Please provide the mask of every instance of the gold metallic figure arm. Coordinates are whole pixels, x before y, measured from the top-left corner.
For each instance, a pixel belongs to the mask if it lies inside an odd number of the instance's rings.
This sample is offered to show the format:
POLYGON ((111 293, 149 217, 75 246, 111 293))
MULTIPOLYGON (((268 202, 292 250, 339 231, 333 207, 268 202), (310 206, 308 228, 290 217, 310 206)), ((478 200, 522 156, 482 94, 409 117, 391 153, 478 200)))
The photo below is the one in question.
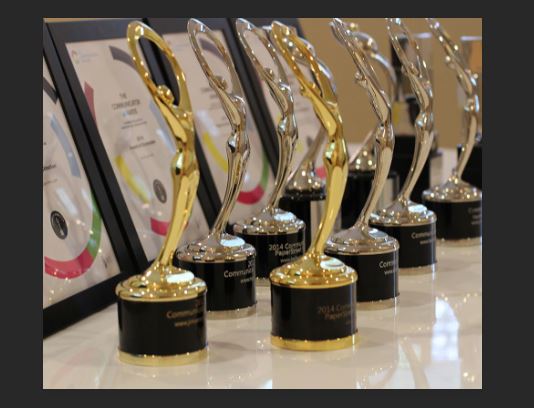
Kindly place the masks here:
POLYGON ((394 138, 391 120, 391 108, 389 99, 381 87, 364 49, 364 45, 354 31, 355 26, 345 23, 340 19, 334 19, 331 26, 336 38, 348 51, 357 67, 355 77, 357 83, 368 92, 369 98, 379 122, 373 133, 376 150, 376 168, 371 190, 364 206, 355 224, 367 225, 372 212, 377 204, 386 181, 393 156, 394 138))
POLYGON ((476 80, 468 65, 460 51, 458 46, 435 18, 426 18, 427 22, 434 36, 440 43, 446 55, 446 63, 451 69, 455 71, 458 81, 466 96, 466 102, 464 107, 464 111, 466 116, 467 130, 466 140, 462 145, 461 153, 456 166, 453 170, 452 178, 460 180, 475 143, 478 127, 479 101, 477 93, 477 85, 476 80))
POLYGON ((343 137, 342 120, 339 112, 337 99, 334 88, 330 80, 328 72, 323 65, 319 63, 315 55, 297 35, 295 31, 275 20, 271 25, 272 37, 287 63, 299 81, 302 95, 310 99, 316 114, 326 131, 328 138, 323 160, 327 175, 327 195, 324 213, 316 234, 306 255, 319 259, 323 253, 324 245, 331 232, 340 207, 348 172, 348 161, 346 145, 343 137), (295 57, 290 49, 290 42, 304 56, 316 82, 309 81, 305 76, 298 65, 295 57))
POLYGON ((246 129, 246 106, 241 84, 231 58, 223 44, 206 25, 195 19, 190 19, 188 23, 188 29, 191 45, 212 89, 217 93, 232 129, 232 133, 228 139, 226 148, 228 161, 227 185, 221 208, 210 234, 220 238, 223 234, 241 188, 250 152, 250 147, 246 129), (215 75, 206 61, 198 39, 201 34, 207 36, 215 45, 222 56, 231 78, 231 89, 228 89, 228 84, 222 76, 215 75))
POLYGON ((387 18, 387 27, 389 36, 394 49, 399 58, 403 70, 409 79, 415 94, 419 107, 419 113, 415 121, 414 125, 416 133, 416 142, 413 160, 406 180, 399 194, 399 199, 407 203, 410 199, 411 194, 425 164, 427 158, 432 146, 434 118, 433 117, 433 93, 429 76, 425 62, 422 58, 417 42, 400 18, 387 18), (401 35, 405 36, 408 42, 408 46, 412 48, 416 59, 415 63, 409 59, 402 46, 399 38, 401 35))
POLYGON ((173 256, 189 218, 196 195, 199 179, 199 171, 195 153, 194 138, 194 125, 192 111, 184 74, 170 48, 158 34, 145 24, 136 21, 129 24, 127 31, 127 38, 130 51, 136 68, 160 110, 174 137, 176 145, 176 152, 173 158, 171 166, 173 189, 173 205, 171 222, 162 249, 152 265, 145 273, 144 278, 150 282, 158 284, 166 282, 164 276, 170 273, 173 256), (140 38, 145 38, 158 46, 170 63, 179 85, 180 99, 178 106, 174 104, 174 98, 170 90, 164 85, 157 86, 152 80, 149 72, 146 68, 139 50, 139 42, 140 38))
POLYGON ((294 110, 293 98, 286 74, 278 58, 277 53, 274 47, 270 42, 264 30, 256 27, 246 20, 239 18, 236 22, 236 26, 239 38, 246 53, 260 77, 266 84, 281 113, 281 117, 276 127, 279 149, 279 157, 274 189, 269 200, 266 209, 271 210, 277 208, 281 196, 287 179, 294 150, 298 135, 294 110), (247 33, 251 33, 256 36, 267 51, 275 64, 277 71, 277 76, 271 68, 263 66, 254 52, 247 39, 247 33))

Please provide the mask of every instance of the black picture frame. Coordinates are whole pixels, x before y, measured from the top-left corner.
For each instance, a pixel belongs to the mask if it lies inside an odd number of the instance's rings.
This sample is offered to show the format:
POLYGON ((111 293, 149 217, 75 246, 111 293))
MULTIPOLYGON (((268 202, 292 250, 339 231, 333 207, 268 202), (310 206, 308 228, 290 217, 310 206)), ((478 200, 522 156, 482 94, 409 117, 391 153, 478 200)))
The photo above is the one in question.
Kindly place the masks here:
MULTIPOLYGON (((85 97, 67 49, 67 44, 73 42, 106 40, 125 38, 128 24, 133 21, 142 21, 141 17, 113 19, 47 23, 67 80, 77 105, 79 113, 86 130, 102 176, 106 183, 106 187, 124 235, 132 253, 136 267, 136 272, 140 273, 146 269, 152 260, 147 258, 129 212, 102 140, 85 97)), ((205 177, 201 177, 197 193, 201 207, 208 226, 212 225, 216 218, 215 204, 211 194, 204 181, 205 177)), ((153 49, 142 39, 141 46, 146 61, 150 69, 153 80, 157 83, 163 83, 163 76, 156 61, 153 49)), ((202 155, 201 149, 197 149, 197 156, 199 156, 200 174, 206 174, 207 166, 203 168, 206 162, 202 155)))
POLYGON ((119 274, 43 309, 43 337, 46 337, 96 312, 113 303, 116 299, 115 288, 118 283, 136 271, 132 258, 131 252, 123 239, 123 235, 103 183, 86 134, 77 111, 49 33, 47 28, 43 23, 43 55, 52 79, 56 97, 58 98, 66 118, 78 153, 89 182, 93 195, 96 201, 120 270, 119 274))
MULTIPOLYGON (((251 113, 253 119, 258 130, 262 145, 269 162, 273 174, 276 174, 278 158, 276 143, 278 142, 272 137, 270 129, 266 126, 262 112, 250 79, 244 62, 233 32, 227 18, 202 18, 201 21, 213 30, 220 30, 223 34, 230 53, 241 82, 251 113)), ((188 18, 147 18, 147 24, 161 35, 173 33, 182 33, 187 32, 187 26, 188 18)), ((159 60, 167 82, 169 87, 176 96, 178 92, 177 85, 169 65, 165 59, 159 52, 154 52, 159 55, 159 60)), ((214 196, 218 200, 216 205, 217 213, 221 205, 221 199, 216 189, 212 178, 211 185, 211 191, 214 191, 214 196)))
MULTIPOLYGON (((276 163, 278 160, 278 142, 276 134, 275 124, 271 116, 262 88, 261 80, 258 76, 253 66, 240 43, 238 48, 246 70, 246 74, 255 94, 255 100, 256 100, 268 133, 271 138, 271 143, 274 145, 276 158, 276 163)), ((296 28, 299 36, 305 37, 298 18, 244 18, 248 21, 258 27, 269 25, 276 20, 282 23, 296 28)), ((237 18, 227 18, 232 31, 236 43, 239 43, 239 40, 235 24, 237 18)))

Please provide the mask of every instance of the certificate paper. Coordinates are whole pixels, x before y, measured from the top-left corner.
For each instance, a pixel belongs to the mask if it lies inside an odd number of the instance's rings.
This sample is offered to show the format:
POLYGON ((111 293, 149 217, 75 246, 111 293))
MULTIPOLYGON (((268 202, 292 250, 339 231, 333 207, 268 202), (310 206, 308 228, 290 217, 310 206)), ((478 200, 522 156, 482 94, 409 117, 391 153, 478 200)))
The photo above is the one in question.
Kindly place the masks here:
MULTIPOLYGON (((298 141, 296 145, 292 162, 292 169, 299 165, 306 153, 309 147, 316 137, 322 125, 315 114, 313 107, 310 101, 301 95, 300 90, 300 86, 298 80, 281 55, 277 56, 285 72, 293 95, 295 115, 298 129, 298 141)), ((247 40, 253 49, 258 59, 263 65, 271 68, 277 75, 277 69, 275 64, 270 55, 261 42, 254 35, 247 36, 247 40)), ((268 87, 255 72, 258 80, 261 84, 265 100, 275 127, 280 119, 280 110, 271 95, 268 87)), ((322 154, 319 154, 316 161, 316 171, 317 175, 324 179, 326 178, 323 162, 322 154)), ((300 65, 301 70, 309 80, 313 82, 313 78, 307 67, 300 65)))
MULTIPOLYGON (((223 197, 227 182, 227 167, 226 144, 231 132, 231 126, 225 114, 219 99, 215 92, 211 88, 200 66, 192 48, 187 33, 164 34, 164 38, 172 49, 185 73, 195 118, 195 125, 220 197, 223 197)), ((247 103, 247 132, 250 143, 250 154, 242 188, 238 197, 236 205, 229 219, 230 225, 258 212, 265 207, 274 183, 274 177, 267 157, 262 145, 259 133, 247 103)), ((229 78, 228 70, 212 42, 201 39, 200 43, 203 48, 203 52, 213 72, 217 75, 222 75, 225 79, 229 78)), ((223 32, 219 30, 214 32, 227 48, 223 32)))
POLYGON ((109 237, 102 219, 76 148, 59 99, 47 66, 43 57, 43 251, 44 255, 43 266, 43 309, 121 273, 112 248, 109 237))
MULTIPOLYGON (((148 260, 152 260, 157 256, 167 232, 172 210, 172 185, 170 165, 175 152, 175 145, 164 119, 134 67, 125 38, 104 40, 68 43, 66 45, 78 78, 119 184, 131 217, 148 260)), ((181 243, 189 242, 207 234, 208 226, 197 198, 194 205, 193 211, 181 243)))

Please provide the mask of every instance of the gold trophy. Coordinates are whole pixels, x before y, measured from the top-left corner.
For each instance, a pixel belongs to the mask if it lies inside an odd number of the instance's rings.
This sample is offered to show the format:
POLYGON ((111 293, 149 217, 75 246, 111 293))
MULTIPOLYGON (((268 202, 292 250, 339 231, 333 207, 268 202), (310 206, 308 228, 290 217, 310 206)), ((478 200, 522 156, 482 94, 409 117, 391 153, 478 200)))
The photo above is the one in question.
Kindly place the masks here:
MULTIPOLYGON (((375 143, 375 135, 381 125, 380 120, 376 126, 367 133, 360 148, 352 155, 349 161, 349 173, 341 208, 341 228, 346 229, 354 225, 365 204, 370 193, 376 170, 375 143)), ((397 87, 397 78, 392 65, 379 51, 377 42, 368 34, 361 31, 356 23, 350 23, 351 35, 355 37, 370 63, 373 70, 377 68, 382 74, 390 103, 394 100, 397 87)), ((399 188, 399 175, 390 168, 382 192, 373 210, 384 207, 396 198, 399 188)))
POLYGON ((466 96, 464 111, 466 119, 466 139, 462 146, 458 161, 445 183, 433 187, 423 192, 423 202, 438 215, 437 229, 437 238, 458 245, 476 245, 481 243, 482 229, 482 191, 461 178, 475 144, 478 129, 479 113, 479 100, 476 80, 459 50, 458 46, 453 41, 437 20, 428 17, 427 21, 434 36, 441 44, 445 52, 447 65, 455 71, 457 79, 466 96))
POLYGON ((355 78, 357 83, 367 91, 374 111, 379 122, 373 135, 375 142, 374 150, 375 164, 374 176, 369 194, 362 210, 353 226, 332 236, 326 245, 325 253, 338 259, 358 271, 357 302, 365 302, 372 307, 386 307, 393 306, 398 295, 398 261, 399 245, 396 239, 389 236, 385 233, 369 226, 370 215, 377 204, 387 179, 393 155, 394 137, 391 119, 391 108, 389 98, 381 87, 365 51, 355 25, 346 23, 339 19, 334 19, 331 25, 335 37, 348 51, 357 67, 355 78))
POLYGON ((194 146, 194 122, 184 74, 169 47, 161 37, 149 27, 140 22, 131 22, 127 30, 127 40, 135 66, 170 128, 176 144, 176 152, 170 167, 173 183, 173 206, 172 217, 162 249, 152 264, 143 274, 131 277, 117 285, 119 329, 119 358, 124 362, 142 365, 170 365, 194 362, 206 356, 207 352, 206 329, 206 284, 189 271, 173 266, 173 256, 190 216, 199 181, 199 171, 194 146), (180 96, 179 106, 175 105, 172 93, 166 86, 155 84, 144 64, 138 44, 142 37, 157 45, 170 63, 179 86, 180 96))
POLYGON ((298 36, 294 29, 275 21, 271 27, 271 37, 274 42, 301 85, 301 93, 312 102, 316 115, 324 127, 328 136, 323 161, 327 174, 326 186, 327 194, 324 213, 310 247, 303 256, 273 270, 270 275, 271 288, 272 325, 271 340, 274 346, 296 350, 328 350, 349 347, 355 344, 357 331, 356 322, 356 272, 339 260, 325 255, 324 250, 325 244, 332 230, 339 210, 348 173, 348 157, 337 100, 328 75, 317 61, 315 53, 298 36), (315 81, 308 80, 297 63, 292 46, 306 59, 315 81))
POLYGON ((402 273, 420 273, 433 272, 436 260, 436 215, 423 205, 411 201, 412 192, 427 160, 432 146, 433 134, 433 93, 425 62, 422 58, 416 41, 400 18, 387 18, 387 26, 390 40, 414 91, 419 107, 419 112, 414 123, 416 138, 415 149, 409 172, 399 194, 389 206, 372 214, 370 224, 396 238, 400 244, 399 259, 399 267, 402 273), (416 60, 412 61, 408 56, 400 41, 401 36, 407 40, 407 46, 416 60))
POLYGON ((257 252, 256 273, 262 284, 267 282, 270 271, 279 266, 292 261, 304 254, 305 248, 305 234, 306 224, 292 213, 279 208, 279 203, 289 172, 295 144, 297 140, 297 130, 293 107, 293 101, 291 91, 284 71, 277 56, 275 49, 269 42, 264 32, 245 20, 239 19, 236 23, 239 38, 248 56, 251 60, 262 81, 268 85, 271 95, 276 102, 282 115, 276 127, 279 145, 279 155, 278 166, 273 190, 266 207, 257 214, 234 224, 234 232, 240 237, 254 246, 257 252), (263 66, 256 57, 246 37, 250 33, 256 36, 267 50, 276 67, 277 74, 270 68, 263 66))
POLYGON ((176 254, 179 267, 190 270, 205 281, 209 290, 207 295, 208 318, 231 318, 248 316, 256 311, 255 265, 256 251, 252 245, 246 243, 243 239, 226 233, 225 229, 241 188, 250 151, 250 147, 246 129, 245 101, 240 82, 232 61, 225 47, 204 24, 192 18, 188 23, 188 31, 193 50, 212 88, 218 96, 232 128, 232 133, 227 141, 228 175, 226 189, 221 208, 213 226, 207 237, 179 248, 176 254), (231 84, 227 83, 223 76, 216 75, 205 59, 198 37, 204 34, 214 45, 222 56, 231 78, 231 84))

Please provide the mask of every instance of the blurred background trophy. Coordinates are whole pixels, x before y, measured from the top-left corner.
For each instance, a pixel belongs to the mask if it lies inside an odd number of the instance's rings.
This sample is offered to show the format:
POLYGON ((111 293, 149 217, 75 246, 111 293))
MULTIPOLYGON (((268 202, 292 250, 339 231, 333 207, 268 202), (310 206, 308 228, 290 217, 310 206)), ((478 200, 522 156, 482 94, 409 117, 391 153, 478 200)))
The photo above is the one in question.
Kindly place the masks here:
POLYGON ((391 107, 388 97, 380 85, 368 58, 355 24, 346 24, 340 19, 334 19, 331 25, 335 37, 348 51, 356 65, 355 81, 367 92, 378 122, 373 133, 374 148, 373 157, 375 163, 370 191, 364 206, 353 226, 332 236, 326 245, 325 254, 338 258, 358 272, 357 296, 358 302, 368 302, 372 306, 393 306, 398 295, 398 254, 399 246, 397 240, 383 232, 369 226, 369 219, 378 202, 386 183, 393 155, 394 137, 391 119, 391 107))
MULTIPOLYGON (((347 229, 354 225, 368 198, 375 175, 376 166, 375 147, 375 135, 377 128, 375 127, 368 132, 364 139, 360 148, 352 156, 349 162, 349 173, 341 210, 341 228, 347 229)), ((351 29, 352 35, 356 37, 365 52, 372 67, 377 69, 384 81, 389 101, 394 101, 397 89, 397 79, 395 71, 387 59, 378 51, 378 45, 374 39, 366 33, 359 31, 359 26, 355 25, 351 29)), ((399 178, 397 173, 390 168, 386 181, 376 205, 372 210, 383 208, 393 200, 399 191, 399 178)), ((380 122, 376 125, 381 126, 380 122)))
POLYGON ((192 18, 188 23, 188 30, 192 47, 203 71, 207 78, 211 87, 217 94, 232 128, 232 132, 228 139, 226 147, 228 162, 228 176, 226 188, 221 208, 213 226, 207 237, 184 246, 177 251, 176 256, 178 266, 192 271, 206 282, 208 288, 207 299, 208 317, 213 318, 243 317, 254 313, 256 305, 255 266, 256 251, 252 245, 248 244, 242 239, 225 232, 228 219, 234 207, 242 185, 250 151, 249 141, 246 130, 246 122, 245 101, 241 85, 230 56, 222 43, 206 25, 192 18), (213 72, 204 56, 199 36, 210 44, 220 53, 229 73, 231 84, 227 83, 223 76, 213 72))
POLYGON ((301 93, 311 101, 316 114, 326 131, 327 139, 323 160, 326 171, 326 200, 324 212, 316 234, 312 238, 311 245, 303 256, 273 270, 270 275, 272 323, 271 340, 272 344, 278 347, 296 350, 328 350, 349 347, 355 344, 357 331, 356 322, 356 271, 339 260, 324 254, 325 244, 332 230, 340 207, 348 172, 348 153, 343 135, 342 122, 338 107, 337 99, 328 74, 318 60, 312 48, 297 35, 295 30, 276 21, 271 24, 271 38, 301 85, 301 93), (307 62, 315 80, 311 82, 302 71, 295 56, 295 52, 299 52, 307 62))
POLYGON ((464 107, 464 111, 466 127, 466 136, 456 165, 452 170, 451 174, 444 183, 434 186, 423 193, 423 202, 435 212, 438 218, 436 235, 438 239, 449 241, 451 244, 466 245, 480 244, 482 234, 482 190, 470 184, 462 179, 464 170, 475 145, 478 131, 479 115, 479 100, 476 80, 459 49, 458 45, 453 41, 437 20, 428 17, 427 21, 432 32, 441 45, 446 55, 445 62, 455 73, 458 81, 466 97, 464 107))
POLYGON ((163 246, 155 260, 143 274, 130 277, 117 285, 119 333, 119 358, 124 362, 142 365, 169 365, 193 362, 205 357, 207 353, 206 328, 206 283, 189 271, 173 266, 173 256, 190 216, 200 178, 194 145, 195 132, 192 111, 184 74, 169 47, 162 38, 149 27, 140 22, 131 22, 127 30, 128 43, 135 66, 166 121, 174 138, 176 149, 170 168, 173 182, 173 208, 171 221, 163 246), (175 106, 173 94, 167 86, 155 84, 146 68, 139 50, 139 42, 142 37, 157 45, 169 62, 176 77, 180 93, 179 104, 175 106))
POLYGON ((289 172, 295 144, 298 136, 294 111, 292 94, 283 68, 278 59, 275 49, 269 41, 266 33, 245 20, 237 19, 236 24, 239 39, 261 80, 267 84, 271 96, 275 101, 280 111, 281 116, 276 126, 279 148, 279 156, 277 172, 272 193, 266 207, 257 214, 234 224, 234 232, 256 248, 257 253, 256 272, 262 283, 266 283, 270 272, 275 268, 299 258, 305 252, 305 234, 306 224, 292 213, 279 208, 279 203, 289 172), (259 40, 262 47, 268 51, 271 62, 260 62, 250 45, 251 39, 259 40), (274 63, 274 69, 269 67, 274 63))
POLYGON ((408 174, 398 195, 389 206, 374 213, 371 218, 371 225, 396 238, 400 243, 399 260, 399 268, 406 273, 420 273, 433 272, 436 259, 435 247, 436 225, 436 215, 424 206, 411 200, 416 183, 422 172, 432 147, 434 118, 433 113, 433 92, 426 64, 419 50, 418 44, 400 18, 387 18, 387 24, 388 32, 395 51, 402 64, 404 73, 409 79, 419 107, 418 112, 413 125, 416 135, 414 152, 408 174), (405 51, 406 47, 402 47, 401 38, 406 38, 410 54, 405 51))
MULTIPOLYGON (((482 190, 482 36, 462 36, 460 39, 462 53, 472 74, 476 81, 477 85, 477 94, 479 101, 478 125, 476 140, 473 150, 467 162, 463 175, 464 180, 482 190)), ((463 109, 466 97, 461 86, 458 84, 460 105, 463 109)), ((462 145, 458 144, 458 157, 462 151, 462 145)), ((464 121, 463 125, 466 130, 468 124, 464 116, 464 121)))

